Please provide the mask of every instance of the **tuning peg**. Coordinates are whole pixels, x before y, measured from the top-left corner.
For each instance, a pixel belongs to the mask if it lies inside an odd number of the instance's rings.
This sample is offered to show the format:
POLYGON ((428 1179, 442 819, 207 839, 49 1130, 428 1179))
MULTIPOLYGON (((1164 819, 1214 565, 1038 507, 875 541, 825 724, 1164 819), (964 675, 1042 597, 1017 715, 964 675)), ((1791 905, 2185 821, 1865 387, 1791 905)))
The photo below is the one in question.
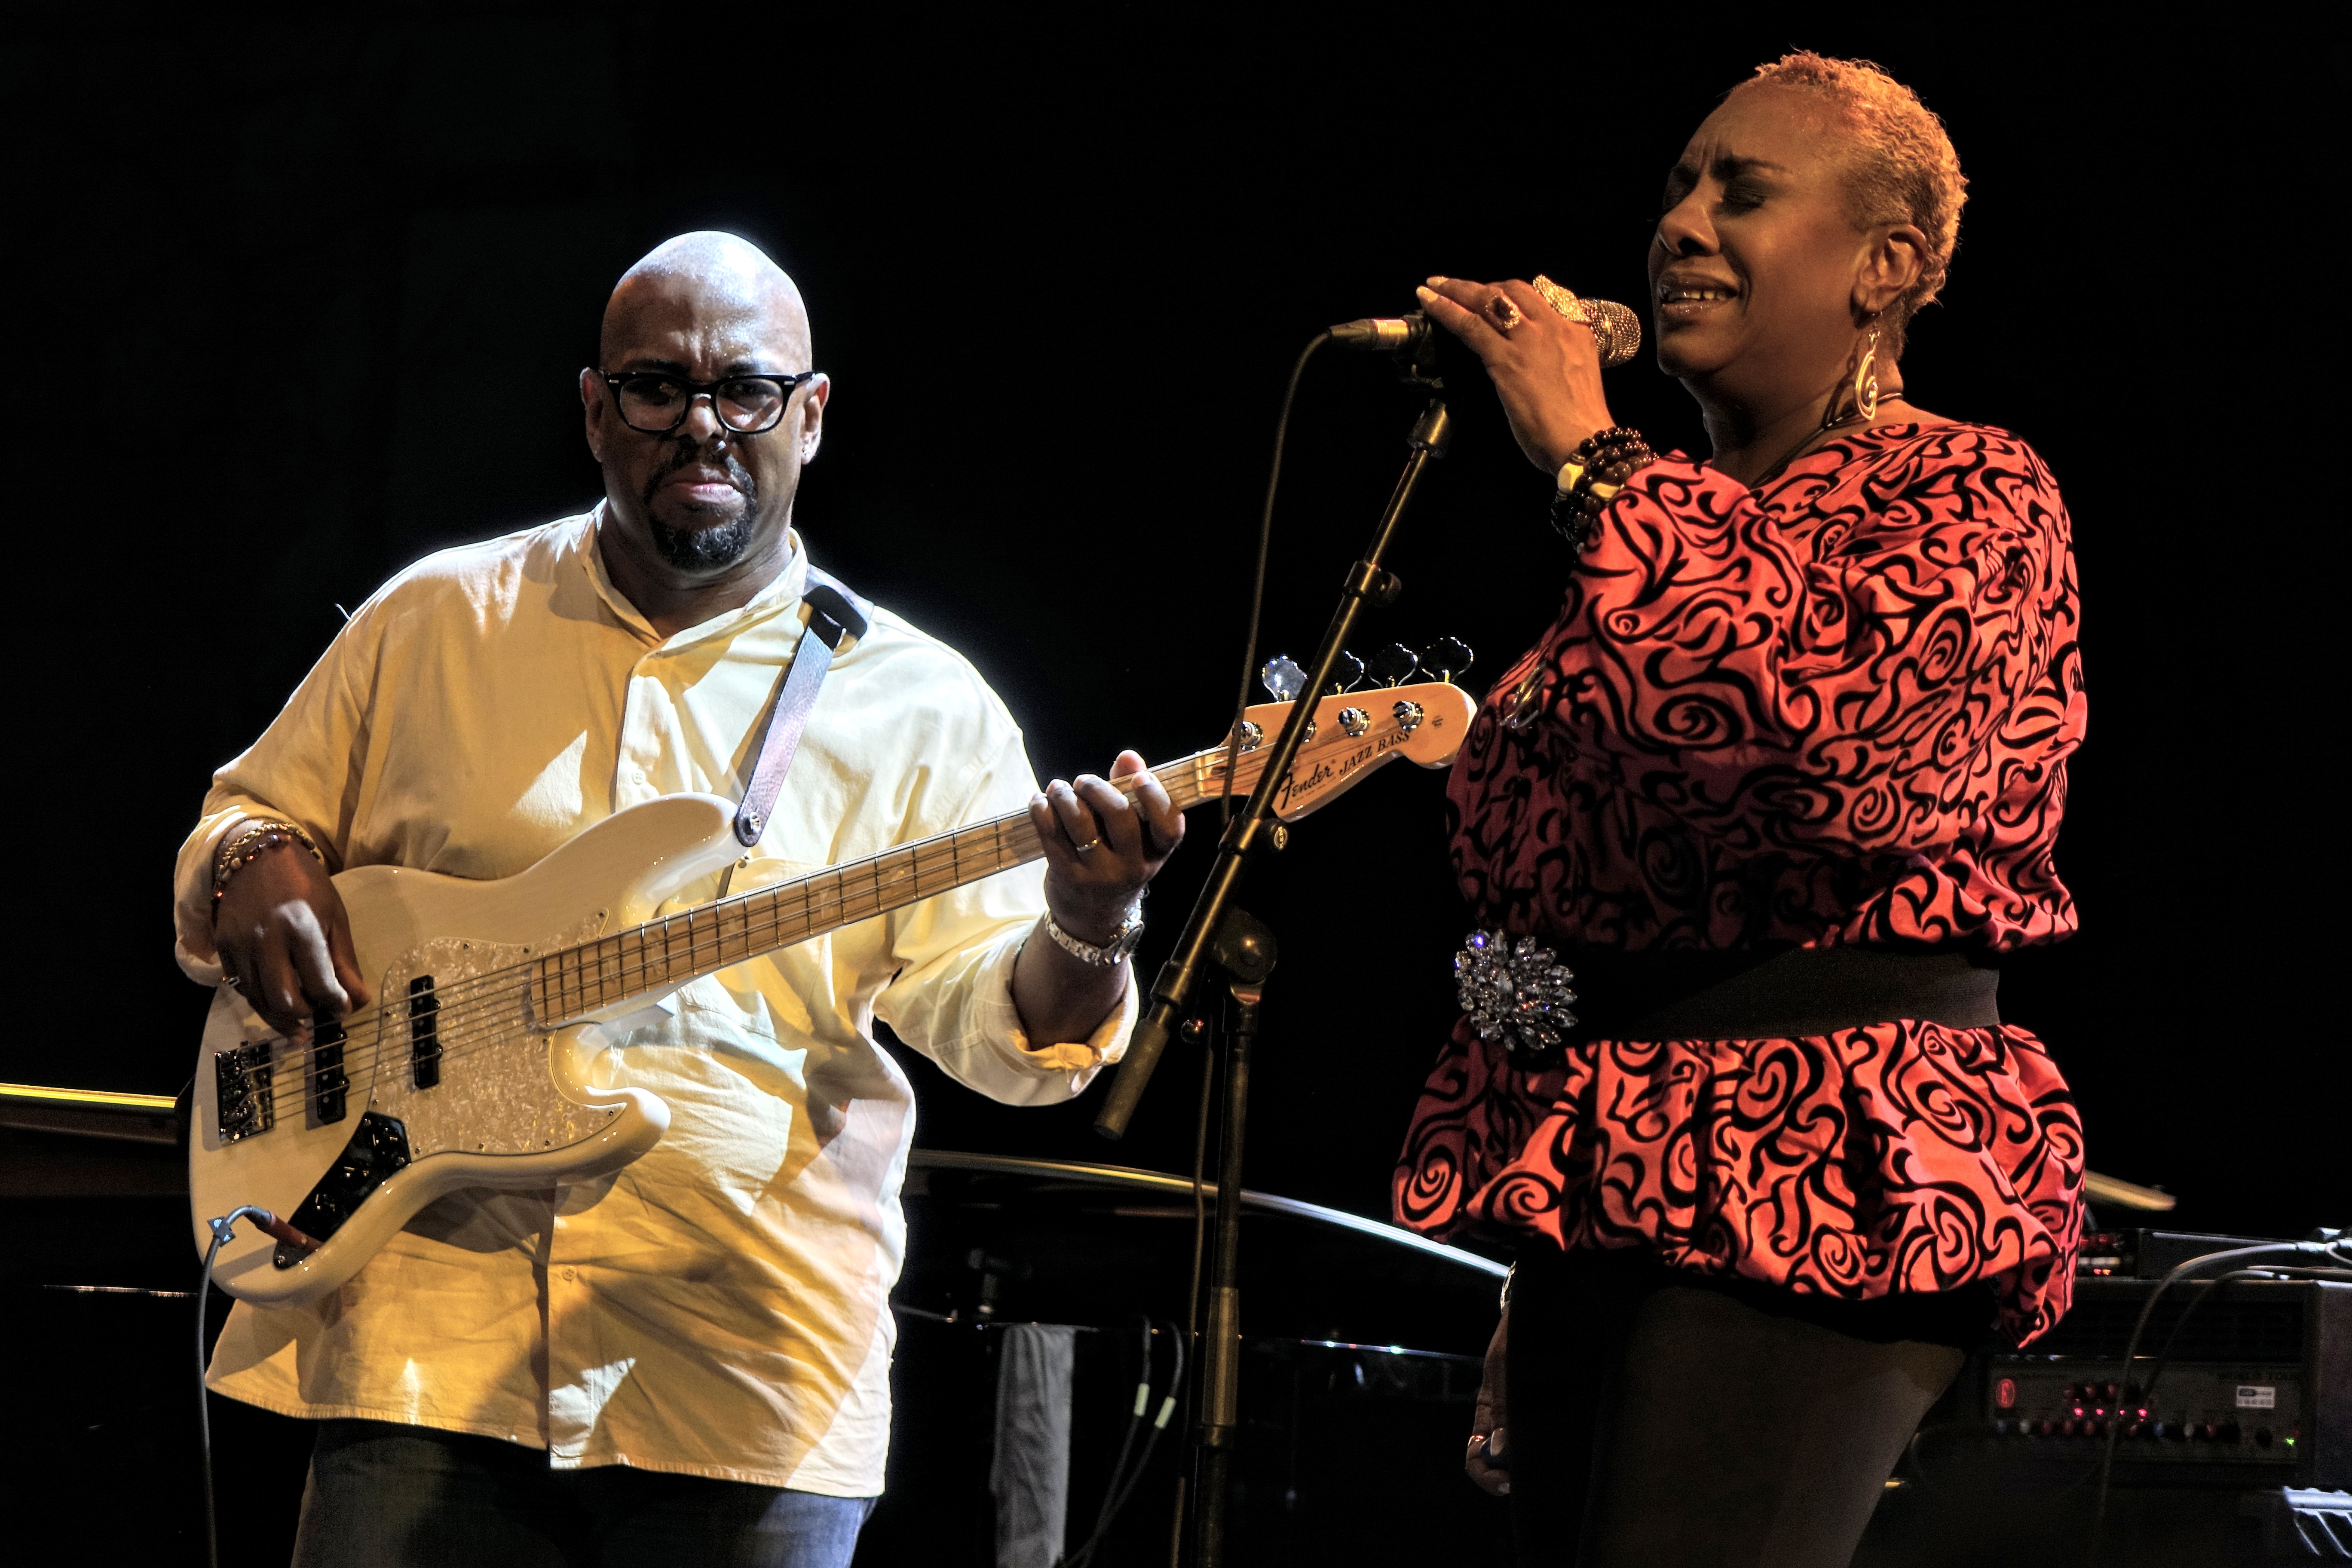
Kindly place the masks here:
POLYGON ((1423 669, 1435 675, 1439 680, 1452 684, 1471 667, 1475 658, 1473 650, 1459 639, 1451 637, 1439 639, 1423 651, 1420 661, 1423 669))
POLYGON ((1306 686, 1306 672, 1286 655, 1277 654, 1264 666, 1261 671, 1261 681, 1276 700, 1286 702, 1295 700, 1306 686))
POLYGON ((1402 644, 1392 643, 1374 656, 1373 664, 1388 686, 1402 686, 1409 683, 1420 666, 1419 657, 1402 644))
POLYGON ((1366 670, 1364 661, 1351 652, 1343 648, 1339 655, 1332 670, 1333 680, 1325 695, 1339 695, 1351 690, 1363 680, 1366 670))

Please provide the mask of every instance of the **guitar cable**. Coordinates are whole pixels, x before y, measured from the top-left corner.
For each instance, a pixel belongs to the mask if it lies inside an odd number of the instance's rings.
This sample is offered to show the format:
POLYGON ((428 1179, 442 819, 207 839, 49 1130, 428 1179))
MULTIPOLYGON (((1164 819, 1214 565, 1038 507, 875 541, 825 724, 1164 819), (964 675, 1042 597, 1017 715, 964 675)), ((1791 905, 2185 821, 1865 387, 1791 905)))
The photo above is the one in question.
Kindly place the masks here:
POLYGON ((232 1237, 234 1226, 238 1219, 250 1219, 266 1230, 278 1226, 275 1214, 256 1205, 242 1205, 226 1215, 206 1221, 212 1237, 204 1258, 194 1321, 196 1384, 206 1550, 208 1568, 218 1568, 219 1562, 206 1376, 209 1300, 216 1257, 223 1245, 232 1237))

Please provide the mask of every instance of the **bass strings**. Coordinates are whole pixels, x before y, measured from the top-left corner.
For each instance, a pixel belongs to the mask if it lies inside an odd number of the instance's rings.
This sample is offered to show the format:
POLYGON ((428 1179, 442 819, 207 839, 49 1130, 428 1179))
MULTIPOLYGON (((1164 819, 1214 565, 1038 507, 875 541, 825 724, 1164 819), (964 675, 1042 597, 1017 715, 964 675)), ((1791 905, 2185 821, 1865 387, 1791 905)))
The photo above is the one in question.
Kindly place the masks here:
MULTIPOLYGON (((827 906, 816 894, 816 885, 834 878, 832 906, 845 908, 861 893, 850 886, 862 874, 872 889, 863 896, 882 898, 886 883, 902 883, 911 875, 918 886, 912 899, 928 897, 1036 858, 1032 852, 1012 860, 1003 859, 1005 829, 1034 828, 1022 811, 895 847, 862 861, 821 870, 781 887, 756 889, 492 971, 436 992, 441 1016, 513 1000, 520 990, 544 983, 551 995, 565 992, 565 962, 611 943, 619 956, 626 941, 635 937, 641 944, 635 979, 647 979, 648 932, 659 932, 666 956, 677 952, 671 927, 687 922, 688 980, 761 955, 751 949, 730 959, 724 952, 730 942, 751 942, 780 929, 787 895, 802 889, 803 904, 810 911, 827 906), (942 850, 957 873, 967 844, 985 837, 993 840, 997 864, 925 891, 919 888, 923 876, 935 873, 942 850), (703 920, 715 928, 708 942, 719 955, 709 963, 696 962, 706 942, 693 927, 703 920), (753 904, 768 902, 764 929, 754 927, 753 904), (727 931, 729 915, 741 914, 740 932, 727 931)), ((386 1016, 396 1012, 397 1004, 377 1004, 364 1019, 346 1027, 342 1070, 380 1066, 386 1016)), ((268 1071, 282 1068, 300 1081, 271 1091, 273 1110, 288 1091, 310 1095, 320 1046, 315 1041, 268 1063, 268 1071)), ((1151 770, 1168 784, 1211 752, 1202 752, 1151 770)), ((1131 796, 1136 774, 1112 783, 1131 796)), ((598 976, 609 975, 600 953, 593 961, 598 976)), ((586 976, 592 963, 575 961, 572 969, 586 976)), ((858 919, 872 918, 895 905, 878 906, 858 919)), ((444 1040, 457 1038, 463 1031, 444 1029, 444 1040)), ((591 1008, 606 1005, 601 995, 591 1008)))
MULTIPOLYGON (((776 948, 792 945, 1026 862, 1043 854, 1024 813, 1016 813, 894 849, 855 865, 818 872, 786 888, 758 889, 604 938, 479 976, 440 994, 446 1004, 439 1016, 446 1021, 453 1011, 478 1016, 541 981, 541 976, 529 972, 607 943, 615 943, 673 921, 710 914, 717 924, 730 907, 743 912, 740 932, 733 938, 746 943, 746 952, 731 960, 723 956, 730 935, 721 928, 712 941, 722 955, 688 972, 688 980, 748 962, 776 948), (997 840, 998 863, 968 878, 960 874, 963 842, 983 833, 997 840), (782 896, 793 885, 808 889, 829 875, 835 877, 831 899, 803 898, 796 909, 785 910, 782 896), (920 864, 927 852, 936 861, 942 847, 948 851, 950 879, 928 890, 921 887, 922 877, 940 868, 920 864), (1013 858, 1003 858, 1003 837, 1007 827, 1029 833, 1032 841, 1013 858), (887 868, 889 883, 914 881, 915 890, 891 902, 884 889, 885 860, 902 862, 887 868), (873 907, 856 914, 842 914, 858 899, 873 900, 873 907), (749 906, 765 898, 771 908, 756 916, 749 906), (856 871, 864 867, 868 887, 854 886, 856 871), (779 940, 788 922, 797 921, 803 929, 779 940), (475 994, 498 981, 499 989, 488 995, 475 994)), ((551 1029, 570 1026, 570 1020, 544 1026, 527 1017, 495 1015, 488 1023, 441 1031, 443 1062, 525 1037, 543 1037, 551 1029)), ((1227 754, 1220 750, 1202 752, 1150 770, 1165 785, 1173 783, 1187 798, 1179 809, 1188 809, 1209 796, 1205 785, 1182 786, 1182 774, 1198 770, 1202 762, 1219 763, 1227 754)), ((289 1097, 307 1101, 315 1092, 315 1061, 282 1086, 273 1083, 270 1095, 273 1112, 289 1097)), ((384 1027, 380 1021, 370 1037, 354 1044, 347 1035, 345 1050, 361 1054, 362 1071, 378 1070, 390 1046, 381 1039, 384 1027)), ((1240 775, 1263 773, 1265 752, 1234 770, 1234 788, 1255 783, 1240 775)), ((1131 795, 1139 774, 1110 782, 1131 795)), ((1338 749, 1343 743, 1337 736, 1316 750, 1338 749)), ((1344 744, 1360 744, 1364 736, 1347 736, 1344 744)), ((296 1055, 315 1058, 316 1046, 296 1055)), ((646 969, 642 951, 637 967, 641 980, 646 969)), ((354 1065, 348 1055, 343 1068, 349 1075, 354 1065)), ((1382 725, 1378 732, 1385 735, 1397 726, 1382 725)))
MULTIPOLYGON (((850 866, 827 868, 783 887, 756 889, 477 976, 437 993, 445 1025, 454 1013, 491 1019, 440 1031, 443 1062, 571 1026, 570 1020, 548 1026, 495 1007, 543 983, 560 995, 564 959, 594 952, 593 978, 589 962, 579 963, 583 984, 608 976, 601 948, 611 943, 625 984, 629 971, 625 943, 637 938, 636 980, 647 979, 648 932, 660 931, 666 939, 674 921, 688 921, 689 963, 701 946, 692 921, 706 915, 717 928, 711 938, 719 956, 688 970, 680 984, 1033 860, 1044 853, 1025 811, 898 847, 850 866), (961 864, 966 843, 985 834, 994 840, 995 865, 965 877, 961 864), (1003 839, 1006 829, 1026 830, 1030 842, 1007 859, 1003 839), (927 890, 922 878, 936 873, 944 849, 949 879, 927 890), (731 960, 723 955, 730 940, 742 942, 746 951, 731 960), (724 924, 730 912, 740 912, 740 930, 730 936, 724 924), (832 877, 831 897, 817 898, 816 883, 832 877), (872 907, 854 915, 845 913, 857 900, 871 900, 872 907), (784 896, 796 887, 805 890, 793 909, 784 896), (801 928, 789 936, 782 935, 793 921, 801 928), (897 897, 910 879, 914 890, 897 897)), ((1255 785, 1268 753, 1243 752, 1228 786, 1223 775, 1228 751, 1216 747, 1149 770, 1187 809, 1211 797, 1207 783, 1184 780, 1210 767, 1221 794, 1255 785)), ((382 1068, 394 1043, 384 1039, 392 1006, 379 1003, 365 1024, 346 1033, 342 1071, 372 1074, 382 1068)), ((289 1081, 269 1089, 273 1114, 289 1097, 306 1102, 316 1091, 316 1043, 268 1065, 241 1070, 249 1086, 253 1073, 288 1068, 289 1081)), ((1360 735, 1343 735, 1301 746, 1301 752, 1344 749, 1402 727, 1384 723, 1360 735)), ((1108 781, 1131 797, 1141 774, 1108 781)), ((675 948, 665 941, 666 959, 675 948)))

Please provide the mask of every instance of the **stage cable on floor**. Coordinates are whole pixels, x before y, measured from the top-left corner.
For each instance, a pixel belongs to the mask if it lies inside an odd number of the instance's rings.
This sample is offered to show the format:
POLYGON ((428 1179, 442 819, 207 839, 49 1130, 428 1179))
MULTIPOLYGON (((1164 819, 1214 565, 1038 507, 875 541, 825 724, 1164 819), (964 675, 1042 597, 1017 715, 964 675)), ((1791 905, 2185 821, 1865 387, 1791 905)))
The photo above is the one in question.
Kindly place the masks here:
POLYGON ((1148 1411, 1151 1390, 1153 1323, 1149 1316, 1139 1317, 1141 1330, 1137 1385, 1132 1406, 1091 1532, 1079 1546, 1056 1559, 1056 1568, 1084 1568, 1104 1533, 1134 1447, 1135 1438, 1148 1411))
POLYGON ((1087 1568, 1148 1472, 1159 1442, 1179 1406, 1178 1391, 1182 1386, 1187 1363, 1185 1345, 1178 1324, 1145 1317, 1142 1321, 1141 1365, 1127 1430, 1106 1489, 1092 1532, 1083 1543, 1056 1561, 1055 1568, 1087 1568), (1170 1378, 1140 1453, 1129 1466, 1134 1437, 1150 1409, 1153 1388, 1153 1340, 1162 1334, 1169 1340, 1171 1349, 1170 1378))
POLYGON ((1105 1535, 1139 1487, 1150 1468, 1159 1444, 1179 1406, 1178 1391, 1183 1386, 1188 1364, 1185 1343, 1172 1321, 1165 1324, 1172 1352, 1171 1380, 1145 1441, 1144 1448, 1134 1468, 1118 1491, 1101 1529, 1105 1535))

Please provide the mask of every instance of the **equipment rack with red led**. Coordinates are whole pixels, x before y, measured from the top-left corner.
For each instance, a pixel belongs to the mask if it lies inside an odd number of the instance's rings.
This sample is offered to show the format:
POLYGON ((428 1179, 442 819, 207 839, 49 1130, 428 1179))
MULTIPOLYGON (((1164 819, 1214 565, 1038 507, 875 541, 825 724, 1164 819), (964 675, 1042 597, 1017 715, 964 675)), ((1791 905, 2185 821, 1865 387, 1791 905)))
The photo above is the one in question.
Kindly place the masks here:
POLYGON ((2079 1279, 2074 1307, 2052 1332, 2022 1352, 1992 1352, 1971 1366, 1981 1435, 2011 1449, 2095 1458, 2111 1429, 2116 1429, 2116 1485, 2352 1487, 2352 1285, 2323 1280, 2238 1279, 2176 1284, 2159 1302, 2142 1340, 2141 1358, 2127 1373, 2121 1358, 2133 1324, 2155 1283, 2147 1279, 2079 1279))

